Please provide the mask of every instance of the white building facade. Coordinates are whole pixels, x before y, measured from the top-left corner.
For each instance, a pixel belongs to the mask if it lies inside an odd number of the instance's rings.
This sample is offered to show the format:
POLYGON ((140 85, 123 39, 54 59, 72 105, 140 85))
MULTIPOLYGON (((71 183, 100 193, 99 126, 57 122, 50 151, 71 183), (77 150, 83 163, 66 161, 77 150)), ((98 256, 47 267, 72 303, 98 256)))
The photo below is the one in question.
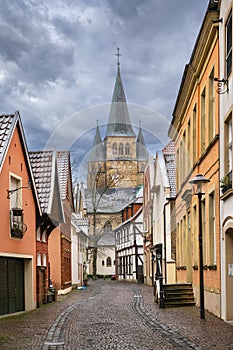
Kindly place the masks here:
POLYGON ((138 198, 135 202, 126 208, 127 214, 125 217, 123 213, 123 220, 122 224, 115 229, 116 241, 117 270, 117 276, 118 280, 125 280, 135 282, 144 282, 143 271, 143 223, 142 202, 142 198, 138 198), (136 202, 141 204, 133 209, 136 204, 136 202), (130 210, 131 216, 129 213, 130 210))
POLYGON ((72 223, 71 238, 72 242, 71 247, 72 269, 72 286, 75 287, 81 286, 84 284, 88 274, 89 274, 89 266, 87 254, 88 245, 89 239, 88 235, 89 221, 87 218, 82 218, 82 214, 73 213, 72 218, 71 225, 72 223))
POLYGON ((220 98, 220 188, 220 218, 221 240, 221 317, 226 321, 233 321, 233 305, 232 301, 233 287, 233 200, 232 177, 232 165, 233 161, 232 146, 232 140, 233 136, 232 127, 233 103, 233 85, 232 62, 232 14, 233 0, 225 0, 220 2, 220 10, 219 35, 219 46, 220 70, 217 83, 219 88, 220 98))

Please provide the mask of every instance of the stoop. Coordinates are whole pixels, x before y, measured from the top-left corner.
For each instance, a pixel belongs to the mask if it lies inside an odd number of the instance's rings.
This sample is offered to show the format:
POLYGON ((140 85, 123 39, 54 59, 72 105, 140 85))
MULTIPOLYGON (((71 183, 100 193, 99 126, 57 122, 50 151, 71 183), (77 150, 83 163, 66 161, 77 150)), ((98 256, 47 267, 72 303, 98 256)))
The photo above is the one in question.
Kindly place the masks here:
POLYGON ((193 291, 192 284, 186 283, 182 284, 167 284, 163 285, 165 302, 165 307, 172 307, 191 306, 195 306, 195 303, 193 291))

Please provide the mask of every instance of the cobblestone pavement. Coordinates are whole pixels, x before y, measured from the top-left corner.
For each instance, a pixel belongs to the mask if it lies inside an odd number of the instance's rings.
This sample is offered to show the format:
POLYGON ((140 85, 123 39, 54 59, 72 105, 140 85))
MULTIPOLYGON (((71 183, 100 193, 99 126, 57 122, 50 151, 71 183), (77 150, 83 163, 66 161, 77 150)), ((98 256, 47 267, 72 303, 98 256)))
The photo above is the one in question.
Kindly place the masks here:
POLYGON ((151 350, 158 349, 170 350, 175 349, 216 349, 220 350, 233 349, 233 327, 207 312, 205 321, 199 319, 199 308, 195 307, 159 309, 157 305, 153 303, 152 288, 148 286, 131 283, 98 280, 94 282, 90 282, 87 290, 75 290, 66 296, 60 296, 58 302, 45 305, 36 310, 15 316, 0 318, 0 349, 49 350, 84 350, 101 349, 142 350, 147 349, 151 350))

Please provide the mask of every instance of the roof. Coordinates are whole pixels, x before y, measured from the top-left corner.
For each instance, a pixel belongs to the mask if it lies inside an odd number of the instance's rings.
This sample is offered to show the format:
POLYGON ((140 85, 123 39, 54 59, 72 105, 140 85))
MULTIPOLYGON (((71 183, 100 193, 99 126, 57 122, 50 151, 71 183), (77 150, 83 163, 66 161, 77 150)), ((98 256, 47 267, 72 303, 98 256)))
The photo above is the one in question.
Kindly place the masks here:
POLYGON ((110 136, 127 136, 134 137, 136 136, 133 130, 131 123, 127 105, 126 99, 122 82, 120 73, 119 64, 118 67, 116 79, 112 100, 108 123, 107 129, 105 137, 110 136))
POLYGON ((36 186, 42 213, 50 214, 51 210, 51 206, 53 193, 53 180, 55 169, 55 154, 51 151, 40 151, 36 152, 29 152, 30 159, 33 172, 36 186))
POLYGON ((136 148, 137 154, 137 160, 148 160, 149 157, 148 152, 146 146, 146 145, 143 134, 141 127, 140 125, 138 133, 136 148))
POLYGON ((103 234, 99 240, 97 244, 98 246, 99 247, 104 246, 102 247, 111 246, 115 246, 115 234, 113 233, 105 233, 107 234, 103 234))
POLYGON ((104 160, 105 160, 104 146, 103 145, 100 133, 99 127, 97 124, 96 131, 93 142, 89 157, 89 161, 104 160))
POLYGON ((84 217, 82 217, 81 213, 72 213, 72 224, 79 233, 81 232, 83 234, 87 237, 88 237, 88 230, 90 223, 88 218, 84 217))
POLYGON ((118 231, 121 227, 123 227, 129 223, 134 222, 139 216, 142 212, 143 210, 143 206, 141 206, 134 215, 123 222, 117 226, 114 230, 114 232, 118 231))
POLYGON ((59 181, 61 193, 61 197, 63 201, 65 199, 67 195, 68 183, 69 177, 70 155, 69 151, 58 151, 57 154, 57 163, 58 167, 59 181))
POLYGON ((26 164, 32 186, 31 187, 33 190, 33 194, 39 211, 41 214, 40 208, 39 201, 34 180, 33 174, 29 157, 26 141, 20 116, 20 114, 17 110, 14 114, 6 115, 0 115, 0 171, 1 171, 12 137, 17 125, 19 128, 19 134, 21 141, 21 143, 24 154, 26 160, 26 164))
POLYGON ((0 161, 1 167, 6 153, 8 147, 11 136, 13 132, 14 127, 18 118, 17 117, 17 112, 16 114, 8 115, 1 115, 0 118, 0 161))
POLYGON ((171 191, 170 196, 174 198, 175 196, 176 198, 176 171, 175 152, 175 143, 171 141, 166 145, 162 151, 165 163, 168 179, 171 191))
POLYGON ((59 184, 58 175, 56 153, 52 151, 46 150, 48 151, 38 151, 29 153, 30 159, 35 181, 41 209, 42 213, 48 215, 56 227, 60 223, 64 223, 64 216, 62 203, 60 193, 60 188, 59 184))
MULTIPOLYGON (((135 197, 135 189, 133 188, 119 188, 115 189, 113 188, 109 188, 102 196, 101 191, 100 189, 97 196, 97 200, 101 197, 99 204, 97 206, 97 213, 115 213, 119 212, 127 206, 135 197)), ((92 213, 93 211, 92 195, 92 191, 86 188, 85 192, 87 208, 87 213, 92 213)))

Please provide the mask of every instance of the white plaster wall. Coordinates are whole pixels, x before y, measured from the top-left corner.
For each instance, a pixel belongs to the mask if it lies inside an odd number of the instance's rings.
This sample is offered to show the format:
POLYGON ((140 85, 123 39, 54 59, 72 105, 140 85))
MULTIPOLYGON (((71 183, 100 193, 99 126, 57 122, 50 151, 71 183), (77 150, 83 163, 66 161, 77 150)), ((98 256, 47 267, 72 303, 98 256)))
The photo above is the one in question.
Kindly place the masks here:
MULTIPOLYGON (((230 197, 224 201, 220 200, 220 220, 221 242, 221 318, 226 319, 226 271, 225 264, 226 266, 225 255, 225 243, 223 235, 222 223, 227 216, 233 214, 232 210, 233 206, 233 198, 230 197)), ((224 176, 224 120, 228 115, 232 107, 233 99, 233 80, 231 74, 229 81, 229 92, 221 95, 219 100, 220 106, 220 168, 220 178, 224 176)), ((227 78, 225 76, 225 24, 231 8, 232 4, 232 0, 225 0, 221 1, 220 16, 223 20, 222 19, 222 23, 219 23, 219 48, 220 68, 219 79, 227 78)))

